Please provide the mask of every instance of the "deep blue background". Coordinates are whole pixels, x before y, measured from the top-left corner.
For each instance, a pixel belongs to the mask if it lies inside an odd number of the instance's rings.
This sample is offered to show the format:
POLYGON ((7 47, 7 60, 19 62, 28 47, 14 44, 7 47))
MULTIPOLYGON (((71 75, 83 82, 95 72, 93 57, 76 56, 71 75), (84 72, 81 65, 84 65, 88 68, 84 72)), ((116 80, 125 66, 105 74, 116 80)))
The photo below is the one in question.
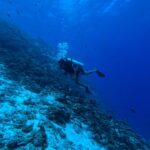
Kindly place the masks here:
POLYGON ((82 0, 43 0, 41 3, 40 0, 21 0, 0 0, 0 16, 16 24, 33 37, 39 37, 56 47, 59 42, 68 42, 70 47, 69 51, 69 55, 84 62, 86 68, 91 69, 94 67, 98 68, 104 72, 108 76, 104 79, 100 79, 95 75, 89 77, 92 85, 100 96, 103 103, 108 111, 112 111, 114 115, 120 118, 126 119, 134 128, 139 133, 145 138, 150 139, 150 96, 150 1, 146 0, 142 1, 138 0, 82 0), (135 109, 135 113, 131 113, 131 109, 135 109))

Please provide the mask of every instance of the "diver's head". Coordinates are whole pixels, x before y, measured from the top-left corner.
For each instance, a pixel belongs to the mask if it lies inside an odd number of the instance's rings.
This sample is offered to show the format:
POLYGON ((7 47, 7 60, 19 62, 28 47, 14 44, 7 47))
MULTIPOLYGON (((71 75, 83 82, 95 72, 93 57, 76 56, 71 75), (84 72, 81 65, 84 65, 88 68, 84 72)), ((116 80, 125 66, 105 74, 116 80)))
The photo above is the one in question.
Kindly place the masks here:
POLYGON ((62 57, 58 62, 61 68, 62 67, 65 65, 65 61, 62 57))
POLYGON ((66 63, 65 62, 65 61, 62 57, 58 62, 60 64, 66 63))

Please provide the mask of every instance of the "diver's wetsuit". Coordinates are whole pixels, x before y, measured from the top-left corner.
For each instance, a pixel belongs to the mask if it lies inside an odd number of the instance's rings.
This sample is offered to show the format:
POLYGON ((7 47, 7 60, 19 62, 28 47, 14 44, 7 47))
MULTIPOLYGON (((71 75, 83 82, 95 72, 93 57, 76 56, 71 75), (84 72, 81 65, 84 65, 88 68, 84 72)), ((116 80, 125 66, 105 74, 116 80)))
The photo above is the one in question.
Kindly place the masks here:
POLYGON ((71 75, 75 74, 75 68, 74 70, 72 62, 69 61, 64 59, 60 59, 62 60, 59 60, 59 64, 61 68, 66 72, 64 73, 73 74, 71 75))
POLYGON ((59 62, 60 67, 65 71, 65 73, 72 75, 75 75, 75 80, 77 84, 85 88, 85 89, 87 93, 91 93, 88 87, 88 86, 85 85, 79 82, 79 76, 80 74, 84 75, 88 75, 93 73, 96 72, 99 76, 104 77, 106 76, 98 70, 97 69, 90 71, 85 71, 82 66, 75 63, 71 60, 65 59, 60 59, 59 62))

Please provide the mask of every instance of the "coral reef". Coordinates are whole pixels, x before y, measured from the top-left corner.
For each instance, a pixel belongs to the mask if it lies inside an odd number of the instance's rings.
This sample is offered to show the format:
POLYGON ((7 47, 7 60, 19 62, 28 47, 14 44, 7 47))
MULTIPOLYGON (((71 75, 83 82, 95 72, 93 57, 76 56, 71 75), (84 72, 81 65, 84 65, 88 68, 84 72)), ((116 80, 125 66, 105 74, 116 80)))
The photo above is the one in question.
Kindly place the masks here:
POLYGON ((57 54, 54 49, 42 41, 30 39, 30 38, 14 26, 0 20, 0 108, 0 149, 5 150, 14 150, 12 149, 21 150, 26 150, 30 149, 35 150, 108 150, 149 150, 150 146, 124 122, 115 119, 104 111, 91 97, 87 96, 83 89, 77 86, 71 78, 67 78, 58 67, 55 57, 57 54))

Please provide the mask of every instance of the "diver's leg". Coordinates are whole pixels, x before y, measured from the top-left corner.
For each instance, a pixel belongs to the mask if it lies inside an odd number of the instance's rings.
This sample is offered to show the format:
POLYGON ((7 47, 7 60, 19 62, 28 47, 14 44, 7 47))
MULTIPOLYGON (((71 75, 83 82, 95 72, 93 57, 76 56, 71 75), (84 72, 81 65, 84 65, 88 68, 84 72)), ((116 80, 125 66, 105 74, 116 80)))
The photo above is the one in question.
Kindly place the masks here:
POLYGON ((79 82, 79 74, 77 74, 76 77, 76 83, 81 86, 84 87, 86 92, 90 94, 91 94, 91 92, 88 87, 88 86, 85 85, 79 82))
POLYGON ((94 70, 90 70, 90 71, 83 70, 82 74, 85 75, 89 75, 96 72, 97 70, 95 68, 94 70))
POLYGON ((77 82, 77 84, 85 88, 86 93, 87 93, 91 94, 91 90, 90 92, 89 87, 79 82, 77 82))
POLYGON ((93 73, 97 73, 97 75, 101 77, 105 77, 105 75, 103 73, 96 69, 89 71, 85 71, 85 69, 82 73, 82 74, 87 75, 89 75, 93 73))

